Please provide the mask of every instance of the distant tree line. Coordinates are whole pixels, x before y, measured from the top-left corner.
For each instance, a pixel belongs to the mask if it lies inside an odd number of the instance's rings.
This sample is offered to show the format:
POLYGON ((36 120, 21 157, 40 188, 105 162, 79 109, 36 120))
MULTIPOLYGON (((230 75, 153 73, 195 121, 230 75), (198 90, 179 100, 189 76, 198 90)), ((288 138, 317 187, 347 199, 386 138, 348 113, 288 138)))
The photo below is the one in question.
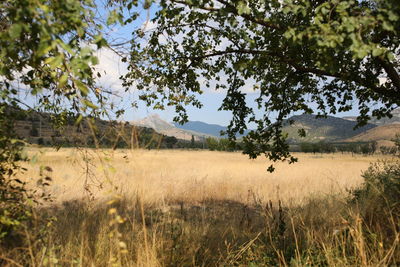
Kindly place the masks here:
POLYGON ((357 154, 361 154, 368 155, 375 154, 378 150, 378 146, 376 141, 370 142, 362 142, 340 143, 330 143, 324 142, 310 143, 304 142, 297 145, 291 145, 291 151, 295 152, 314 153, 332 153, 339 152, 343 153, 347 152, 357 154))
MULTIPOLYGON (((152 129, 148 128, 143 128, 135 133, 134 144, 132 144, 132 139, 127 137, 132 128, 128 128, 128 132, 124 132, 116 128, 107 128, 107 132, 96 131, 95 136, 89 135, 78 138, 65 137, 60 134, 52 136, 51 139, 37 138, 37 144, 42 145, 66 147, 81 146, 89 147, 112 148, 129 148, 133 147, 149 149, 204 149, 212 151, 223 151, 232 152, 245 150, 245 143, 240 140, 234 141, 224 138, 218 138, 210 137, 197 139, 192 135, 190 140, 177 139, 176 137, 163 135, 156 132, 152 129)), ((348 153, 368 155, 378 153, 395 155, 400 154, 400 135, 392 140, 396 145, 390 147, 384 146, 378 147, 377 141, 367 142, 333 142, 329 143, 324 141, 313 143, 309 142, 305 142, 298 144, 292 144, 289 148, 291 152, 318 153, 348 153)), ((33 126, 30 134, 37 137, 37 128, 33 126)), ((118 121, 114 123, 118 126, 118 121)))

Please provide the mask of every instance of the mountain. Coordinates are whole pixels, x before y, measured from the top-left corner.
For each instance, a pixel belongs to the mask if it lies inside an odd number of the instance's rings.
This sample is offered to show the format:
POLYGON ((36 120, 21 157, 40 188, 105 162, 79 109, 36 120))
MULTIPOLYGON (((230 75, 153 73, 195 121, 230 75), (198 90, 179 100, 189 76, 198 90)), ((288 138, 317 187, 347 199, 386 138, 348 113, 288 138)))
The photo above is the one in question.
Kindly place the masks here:
MULTIPOLYGON (((283 132, 288 134, 288 140, 290 143, 313 142, 325 141, 328 142, 365 142, 377 140, 386 140, 388 141, 394 137, 389 132, 397 132, 397 126, 385 127, 381 128, 374 124, 370 123, 360 128, 354 129, 356 122, 352 120, 330 116, 323 118, 316 118, 316 115, 307 114, 297 115, 292 117, 284 123, 283 132), (304 129, 306 133, 306 137, 300 137, 298 133, 300 129, 304 129), (293 125, 288 122, 293 120, 293 125)), ((221 137, 219 132, 227 130, 226 127, 215 124, 210 124, 199 121, 190 121, 183 125, 175 123, 169 123, 162 119, 157 115, 151 115, 143 119, 131 123, 135 125, 152 128, 156 131, 170 136, 174 136, 179 139, 190 140, 192 135, 198 140, 208 136, 221 137)), ((393 117, 397 119, 397 112, 393 117)), ((400 120, 400 112, 398 117, 400 120)))
POLYGON ((137 126, 141 126, 151 128, 159 132, 166 131, 175 128, 173 124, 169 123, 166 121, 161 119, 161 117, 157 114, 152 114, 140 120, 134 121, 132 123, 137 126))
MULTIPOLYGON (((284 132, 289 134, 289 142, 294 143, 303 142, 336 141, 348 138, 356 135, 369 129, 376 127, 374 124, 369 124, 359 129, 353 130, 356 124, 356 122, 340 118, 329 116, 326 118, 316 118, 315 115, 306 114, 304 115, 299 115, 291 117, 285 124, 283 131, 284 132), (301 129, 305 129, 307 136, 304 138, 298 136, 298 131, 301 129), (290 125, 289 121, 294 120, 294 124, 290 125)), ((174 126, 178 128, 219 137, 221 131, 226 131, 227 127, 215 124, 210 124, 199 121, 190 121, 183 125, 175 123, 174 126)))
POLYGON ((169 136, 173 136, 179 139, 187 140, 191 140, 193 134, 195 141, 201 141, 206 137, 211 136, 210 134, 193 131, 189 129, 183 129, 175 127, 175 125, 164 120, 157 114, 152 114, 142 119, 130 122, 132 124, 138 126, 151 128, 158 132, 169 136))
POLYGON ((356 122, 340 118, 329 116, 326 118, 318 118, 314 115, 308 114, 297 115, 290 118, 286 123, 282 131, 288 134, 288 141, 292 143, 307 142, 314 142, 325 141, 329 142, 334 141, 338 141, 352 137, 377 126, 373 124, 368 124, 355 130, 354 129, 356 122), (300 129, 304 129, 306 133, 306 137, 300 137, 298 133, 300 129), (291 120, 295 122, 291 126, 289 122, 291 120))

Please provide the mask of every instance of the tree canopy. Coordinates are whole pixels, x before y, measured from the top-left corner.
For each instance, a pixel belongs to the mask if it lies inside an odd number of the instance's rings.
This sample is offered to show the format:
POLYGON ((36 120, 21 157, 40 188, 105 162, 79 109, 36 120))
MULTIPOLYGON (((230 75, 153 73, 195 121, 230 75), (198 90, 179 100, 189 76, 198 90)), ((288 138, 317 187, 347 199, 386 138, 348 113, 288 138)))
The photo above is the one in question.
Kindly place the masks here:
MULTIPOLYGON (((49 111, 58 118, 58 123, 62 125, 66 112, 72 112, 76 114, 89 114, 100 110, 94 103, 101 105, 106 96, 96 86, 95 81, 96 73, 92 66, 98 62, 93 52, 106 43, 100 33, 99 22, 95 22, 94 3, 90 0, 49 1, 45 0, 6 0, 0 2, 0 189, 0 240, 24 220, 30 217, 26 199, 35 199, 35 191, 27 190, 24 182, 18 179, 18 175, 23 169, 18 162, 23 158, 21 152, 24 142, 15 133, 14 122, 22 111, 25 115, 31 107, 29 99, 37 100, 37 108, 49 111)), ((45 200, 44 195, 39 196, 39 200, 45 200)))
POLYGON ((390 112, 400 104, 400 39, 400 6, 396 0, 354 1, 266 0, 237 1, 215 0, 161 0, 153 22, 155 28, 148 32, 136 31, 137 38, 132 40, 132 49, 129 57, 130 71, 125 77, 125 86, 137 85, 143 92, 142 97, 148 104, 161 109, 168 105, 176 106, 177 115, 176 120, 187 121, 185 105, 202 106, 195 97, 204 90, 203 86, 226 91, 226 96, 219 109, 233 112, 227 134, 233 140, 236 133, 243 133, 249 122, 254 122, 258 128, 250 132, 244 139, 246 146, 245 152, 253 158, 265 153, 271 160, 297 160, 288 154, 288 148, 281 127, 292 113, 316 113, 321 116, 350 110, 356 107, 359 111, 358 123, 360 127, 372 117, 390 116, 390 112), (255 110, 246 103, 246 87, 250 83, 258 96, 255 102, 264 115, 257 118, 255 110))
MULTIPOLYGON (((130 53, 123 59, 129 63, 129 73, 123 78, 126 88, 134 87, 142 91, 141 99, 156 108, 163 108, 167 105, 175 106, 177 113, 176 120, 187 121, 185 105, 202 106, 196 97, 207 87, 225 91, 226 95, 220 109, 232 112, 232 119, 227 132, 229 138, 235 139, 236 133, 243 133, 250 122, 258 126, 244 138, 245 152, 254 158, 264 153, 272 160, 289 159, 295 161, 290 155, 281 127, 292 113, 317 113, 322 116, 352 109, 356 106, 360 110, 359 125, 365 124, 371 116, 388 116, 400 103, 399 53, 400 7, 396 0, 352 1, 269 0, 265 1, 185 0, 162 0, 154 4, 157 11, 152 21, 155 27, 146 32, 140 27, 134 30, 130 44, 130 53), (245 102, 249 84, 258 95, 256 103, 262 115, 245 102)), ((93 66, 99 62, 93 52, 108 44, 101 34, 103 26, 117 23, 129 25, 138 18, 139 2, 127 0, 107 1, 109 6, 116 7, 107 18, 100 17, 94 0, 75 0, 65 1, 7 0, 0 3, 0 76, 2 115, 6 106, 21 102, 21 92, 27 92, 37 97, 41 106, 59 114, 65 109, 79 114, 100 113, 107 93, 96 85, 96 72, 93 66)), ((148 9, 152 1, 145 1, 143 7, 148 9)))

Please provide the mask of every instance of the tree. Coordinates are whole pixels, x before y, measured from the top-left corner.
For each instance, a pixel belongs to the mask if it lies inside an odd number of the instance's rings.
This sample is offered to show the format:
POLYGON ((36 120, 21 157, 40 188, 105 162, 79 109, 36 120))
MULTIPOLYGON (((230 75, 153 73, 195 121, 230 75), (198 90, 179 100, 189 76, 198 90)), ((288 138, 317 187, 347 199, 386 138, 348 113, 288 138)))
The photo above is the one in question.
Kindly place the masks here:
MULTIPOLYGON (((95 50, 105 45, 106 41, 102 38, 98 24, 94 23, 95 16, 93 10, 94 6, 91 0, 73 0, 67 1, 49 0, 6 0, 0 2, 0 240, 13 233, 13 229, 19 226, 23 220, 29 219, 29 207, 26 200, 34 198, 34 192, 25 188, 25 183, 18 179, 19 172, 23 170, 18 162, 22 159, 21 153, 24 143, 19 140, 14 129, 14 121, 22 116, 26 117, 29 107, 26 100, 23 96, 27 93, 35 97, 39 104, 34 108, 51 112, 54 116, 54 120, 60 124, 65 120, 56 118, 64 117, 72 111, 80 118, 86 114, 96 115, 102 112, 101 106, 107 96, 95 85, 96 73, 93 69, 93 65, 97 63, 97 58, 93 55, 95 50)), ((38 202, 45 197, 39 196, 38 202)), ((32 129, 33 135, 37 132, 32 129)))
POLYGON ((207 137, 206 139, 207 147, 209 150, 214 151, 214 150, 218 150, 219 144, 218 140, 215 138, 211 137, 207 137))
POLYGON ((176 137, 172 136, 164 136, 164 138, 163 139, 167 148, 174 148, 174 147, 178 141, 178 139, 176 137))
MULTIPOLYGON (((327 1, 295 0, 278 1, 274 0, 238 0, 234 1, 220 0, 193 1, 189 0, 160 0, 160 7, 153 20, 157 28, 145 33, 141 30, 135 32, 139 38, 132 40, 133 48, 129 57, 130 69, 124 80, 127 88, 136 82, 142 91, 142 98, 155 107, 162 108, 166 105, 174 105, 178 114, 174 121, 187 122, 185 104, 202 107, 196 96, 203 92, 202 83, 211 88, 226 90, 226 96, 219 109, 233 112, 227 133, 230 139, 235 139, 236 133, 244 133, 249 122, 254 122, 258 127, 243 138, 247 154, 254 158, 264 153, 272 160, 297 160, 288 153, 289 149, 281 130, 284 121, 293 113, 316 113, 320 116, 351 110, 356 103, 359 111, 358 126, 362 126, 373 116, 377 117, 390 116, 390 112, 400 104, 399 46, 400 42, 400 7, 397 0, 350 1, 332 0, 327 1), (263 114, 261 118, 256 116, 255 109, 247 105, 245 87, 253 81, 253 90, 259 94, 256 103, 263 114)), ((305 130, 298 133, 304 136, 305 130)))
POLYGON ((39 132, 37 128, 33 123, 30 131, 30 136, 34 137, 38 137, 39 136, 39 132))
POLYGON ((191 135, 191 148, 195 148, 195 140, 194 135, 191 135))

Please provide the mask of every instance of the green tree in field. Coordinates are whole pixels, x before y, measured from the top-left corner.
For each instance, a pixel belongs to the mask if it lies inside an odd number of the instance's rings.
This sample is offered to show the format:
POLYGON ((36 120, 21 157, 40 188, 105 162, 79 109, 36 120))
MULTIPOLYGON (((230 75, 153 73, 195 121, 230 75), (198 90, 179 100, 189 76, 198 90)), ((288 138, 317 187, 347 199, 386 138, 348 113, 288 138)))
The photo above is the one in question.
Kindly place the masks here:
POLYGON ((212 151, 217 150, 218 150, 219 144, 218 140, 215 138, 211 137, 207 137, 206 140, 207 148, 212 151))
POLYGON ((288 147, 281 129, 284 122, 293 112, 304 113, 316 113, 322 116, 352 109, 356 104, 359 111, 358 126, 365 124, 372 115, 376 117, 390 116, 390 112, 400 104, 400 48, 400 6, 398 0, 343 1, 339 0, 314 1, 308 0, 234 0, 197 1, 189 0, 161 0, 153 21, 158 27, 147 34, 140 31, 136 32, 137 36, 143 36, 147 42, 140 38, 132 40, 133 48, 129 57, 130 73, 124 78, 127 87, 138 81, 138 87, 143 93, 142 97, 150 105, 161 108, 165 105, 175 105, 178 116, 175 121, 187 121, 185 104, 202 107, 196 96, 202 93, 204 85, 213 89, 224 90, 226 96, 219 109, 233 112, 233 116, 227 132, 230 139, 235 139, 236 133, 245 133, 247 122, 254 122, 258 127, 243 138, 245 151, 252 159, 264 153, 272 160, 297 160, 288 154, 288 147), (255 101, 264 114, 260 117, 255 115, 255 110, 246 103, 246 90, 254 90, 259 96, 255 101), (248 88, 249 83, 253 84, 253 88, 248 88))
POLYGON ((191 135, 191 148, 195 148, 195 140, 194 135, 191 135))
POLYGON ((165 136, 163 139, 165 144, 167 148, 174 148, 174 147, 178 141, 179 140, 175 137, 171 136, 165 136))

